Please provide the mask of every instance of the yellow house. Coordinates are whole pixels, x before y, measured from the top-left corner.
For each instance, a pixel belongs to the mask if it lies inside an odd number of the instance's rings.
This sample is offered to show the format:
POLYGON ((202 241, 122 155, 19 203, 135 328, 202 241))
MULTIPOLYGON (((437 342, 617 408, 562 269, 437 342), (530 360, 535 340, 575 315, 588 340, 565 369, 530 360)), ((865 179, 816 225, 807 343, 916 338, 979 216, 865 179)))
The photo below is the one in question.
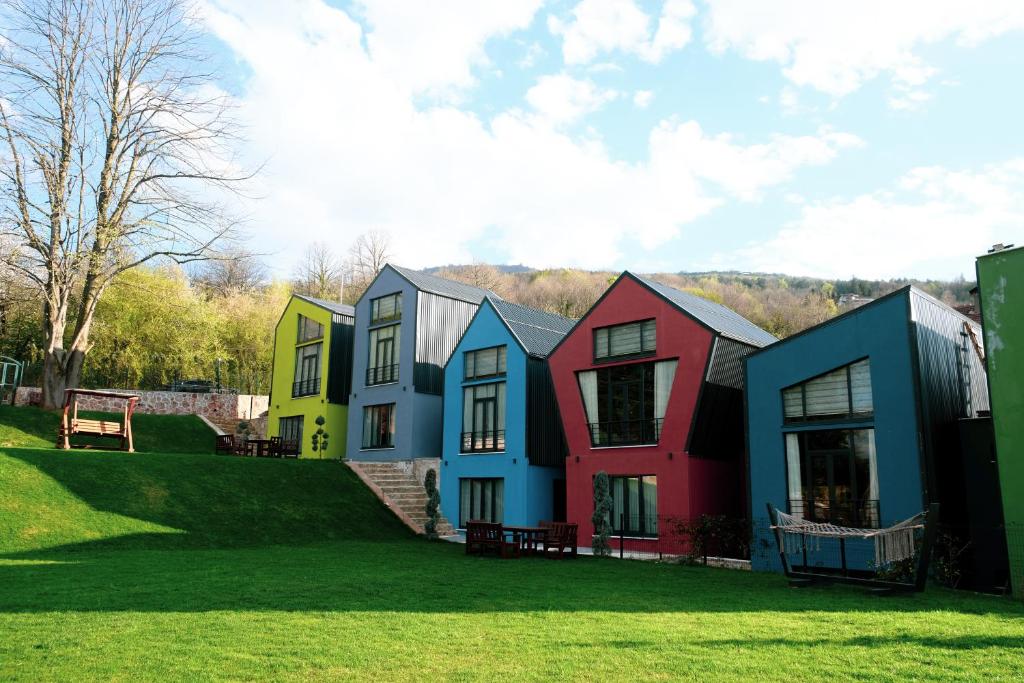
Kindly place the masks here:
POLYGON ((272 379, 267 430, 267 437, 280 436, 286 446, 291 444, 303 458, 341 458, 345 457, 349 396, 351 388, 354 311, 352 306, 294 294, 289 301, 275 331, 272 379))

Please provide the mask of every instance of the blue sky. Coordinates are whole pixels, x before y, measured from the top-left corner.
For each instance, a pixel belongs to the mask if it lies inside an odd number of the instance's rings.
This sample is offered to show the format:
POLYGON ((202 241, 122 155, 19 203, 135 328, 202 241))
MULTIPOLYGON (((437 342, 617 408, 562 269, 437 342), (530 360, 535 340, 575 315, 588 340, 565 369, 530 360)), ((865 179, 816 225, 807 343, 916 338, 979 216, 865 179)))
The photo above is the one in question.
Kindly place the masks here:
POLYGON ((414 267, 476 261, 648 271, 763 270, 830 277, 973 277, 973 258, 995 241, 1024 243, 1024 96, 1019 81, 1024 69, 1024 3, 1013 1, 906 0, 822 3, 814 1, 654 0, 464 0, 359 2, 206 0, 201 14, 222 64, 222 87, 235 98, 247 138, 243 158, 267 166, 239 210, 249 217, 252 247, 274 254, 274 267, 284 275, 307 243, 320 240, 342 252, 358 233, 377 228, 391 233, 396 260, 414 267))

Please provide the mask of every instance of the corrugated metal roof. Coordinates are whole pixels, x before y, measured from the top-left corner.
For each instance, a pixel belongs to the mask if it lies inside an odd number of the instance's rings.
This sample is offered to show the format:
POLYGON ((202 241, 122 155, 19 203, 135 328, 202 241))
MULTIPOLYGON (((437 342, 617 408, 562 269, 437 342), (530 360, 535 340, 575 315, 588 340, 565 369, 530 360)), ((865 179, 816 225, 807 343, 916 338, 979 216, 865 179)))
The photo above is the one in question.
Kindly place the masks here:
POLYGON ((715 303, 693 294, 683 292, 658 282, 634 275, 640 281, 704 324, 726 337, 759 347, 767 346, 777 341, 775 337, 726 306, 715 303))
POLYGON ((478 304, 487 296, 496 297, 498 296, 489 290, 431 275, 418 271, 388 264, 393 269, 413 284, 417 289, 438 295, 478 304))
POLYGON ((342 315, 351 317, 355 317, 355 310, 353 306, 344 304, 337 302, 329 301, 299 294, 294 294, 295 297, 306 301, 317 306, 342 315))
POLYGON ((557 344, 575 326, 575 321, 559 315, 502 300, 495 297, 489 297, 490 303, 522 343, 528 354, 545 358, 557 344))

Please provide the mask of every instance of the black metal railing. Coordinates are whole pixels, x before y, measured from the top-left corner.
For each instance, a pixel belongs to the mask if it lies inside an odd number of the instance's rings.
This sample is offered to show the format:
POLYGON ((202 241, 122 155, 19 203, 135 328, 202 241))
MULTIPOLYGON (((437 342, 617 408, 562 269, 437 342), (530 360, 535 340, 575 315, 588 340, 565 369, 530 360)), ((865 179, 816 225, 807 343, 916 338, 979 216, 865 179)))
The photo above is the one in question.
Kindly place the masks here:
POLYGON ((492 430, 488 431, 463 432, 461 435, 461 452, 488 452, 501 451, 505 449, 505 430, 492 430))
POLYGON ((879 501, 871 499, 838 501, 825 498, 788 500, 788 514, 799 516, 810 521, 836 524, 836 525, 855 528, 876 528, 880 527, 879 501))
POLYGON ((660 438, 663 419, 648 418, 640 420, 623 420, 592 423, 588 425, 590 432, 592 446, 613 446, 657 444, 660 438))
POLYGON ((368 368, 366 375, 366 386, 388 383, 397 382, 399 377, 399 364, 388 365, 368 368))
POLYGON ((309 379, 297 381, 293 383, 292 394, 292 398, 319 394, 320 390, 320 385, 321 379, 318 377, 309 379))
POLYGON ((610 516, 610 521, 612 525, 613 535, 622 537, 658 538, 658 514, 630 514, 613 512, 610 516))

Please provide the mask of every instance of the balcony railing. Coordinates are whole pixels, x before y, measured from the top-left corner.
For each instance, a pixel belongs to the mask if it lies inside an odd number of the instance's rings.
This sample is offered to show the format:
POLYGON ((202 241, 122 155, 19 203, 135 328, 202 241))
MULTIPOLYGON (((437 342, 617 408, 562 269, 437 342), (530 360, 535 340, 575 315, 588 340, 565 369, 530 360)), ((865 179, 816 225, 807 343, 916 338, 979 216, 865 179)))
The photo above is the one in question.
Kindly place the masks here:
POLYGON ((310 378, 312 379, 301 380, 293 383, 292 394, 292 398, 319 394, 320 390, 320 378, 310 378))
POLYGON ((660 438, 663 419, 648 418, 640 420, 624 420, 589 423, 591 442, 593 446, 615 446, 657 444, 660 438))
POLYGON ((462 432, 461 436, 461 452, 488 452, 503 451, 505 448, 505 430, 492 430, 488 431, 462 432))
POLYGON ((858 528, 880 528, 879 501, 871 499, 838 501, 825 498, 788 500, 789 514, 796 515, 813 522, 825 522, 847 527, 858 528))
POLYGON ((368 368, 366 375, 366 386, 388 383, 397 382, 399 377, 399 364, 389 365, 368 368))

